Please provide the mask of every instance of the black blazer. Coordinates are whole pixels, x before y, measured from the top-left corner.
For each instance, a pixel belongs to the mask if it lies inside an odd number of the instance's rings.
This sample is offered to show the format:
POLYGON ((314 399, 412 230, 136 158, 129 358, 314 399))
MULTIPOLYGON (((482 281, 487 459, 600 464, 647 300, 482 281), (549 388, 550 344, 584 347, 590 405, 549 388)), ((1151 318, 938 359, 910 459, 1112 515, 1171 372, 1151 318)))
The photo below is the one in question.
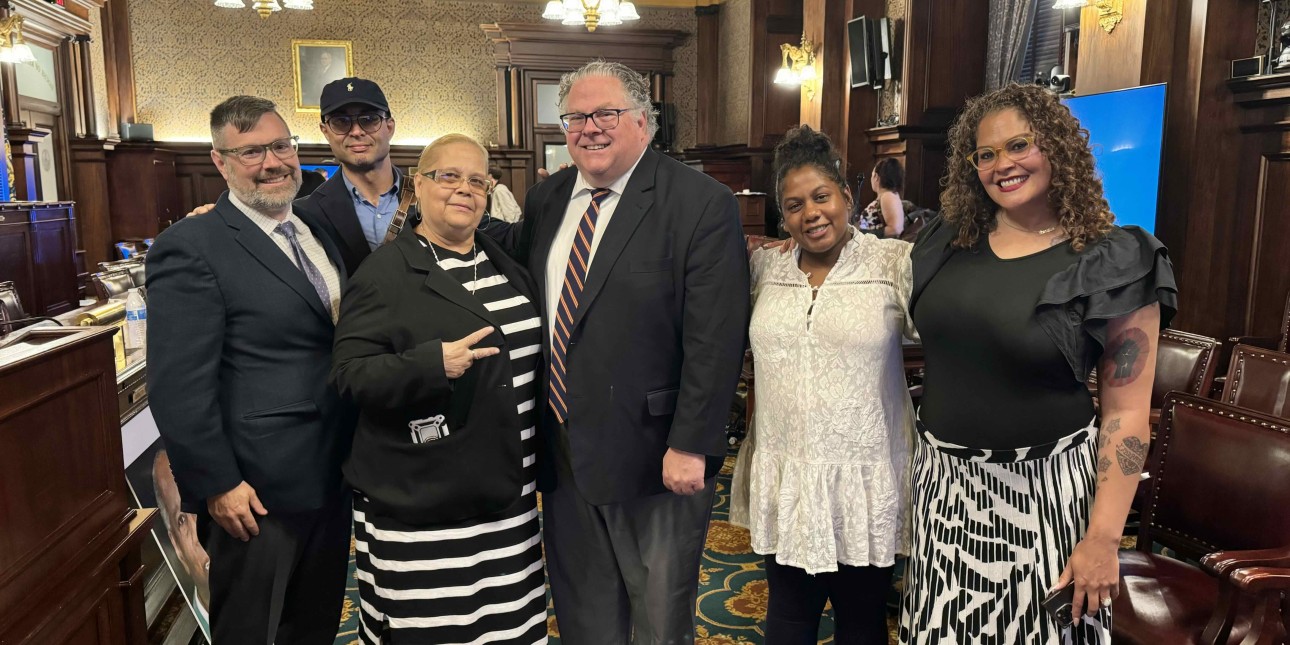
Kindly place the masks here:
MULTIPOLYGON (((270 512, 317 509, 342 491, 341 465, 352 441, 353 415, 328 382, 334 326, 307 277, 260 228, 230 202, 226 191, 208 216, 183 218, 158 236, 147 257, 148 325, 148 385, 151 410, 168 452, 185 511, 204 511, 206 498, 228 491, 245 479, 270 512)), ((344 280, 344 263, 326 235, 316 235, 344 280)))
MULTIPOLYGON (((707 476, 715 475, 727 450, 725 428, 741 367, 749 319, 749 279, 747 258, 737 202, 729 189, 708 176, 653 150, 647 150, 632 174, 596 252, 574 320, 567 357, 569 384, 569 435, 573 477, 581 494, 593 504, 613 503, 663 492, 662 458, 669 447, 709 456, 707 476)), ((524 219, 514 249, 535 278, 542 307, 546 308, 546 266, 550 248, 572 194, 577 169, 569 168, 536 185, 527 195, 524 219)), ((548 491, 555 483, 549 459, 543 459, 541 486, 548 491)), ((555 449, 553 432, 544 431, 548 452, 555 449)), ((550 312, 543 313, 549 340, 550 312)), ((549 359, 549 342, 543 342, 544 355, 549 359)))
MULTIPOLYGON (((348 270, 348 275, 352 276, 359 266, 371 253, 371 249, 365 237, 358 219, 352 198, 342 176, 343 171, 337 171, 324 183, 310 194, 294 201, 293 208, 295 214, 310 225, 311 229, 322 232, 338 248, 348 270)), ((402 179, 400 171, 394 167, 394 172, 401 183, 402 179)))
MULTIPOLYGON (((395 241, 376 250, 353 277, 345 294, 336 338, 332 376, 342 396, 356 403, 361 412, 351 456, 343 468, 350 483, 369 498, 377 511, 410 525, 431 525, 458 521, 504 510, 519 499, 523 485, 523 457, 512 370, 504 337, 497 330, 475 347, 501 347, 501 354, 476 361, 459 379, 449 381, 444 372, 441 343, 455 341, 489 325, 499 330, 499 322, 475 297, 438 266, 408 226, 395 241), (451 434, 425 443, 412 442, 410 423, 443 414, 451 434)), ((493 240, 477 233, 477 244, 517 290, 535 301, 528 276, 493 240)))

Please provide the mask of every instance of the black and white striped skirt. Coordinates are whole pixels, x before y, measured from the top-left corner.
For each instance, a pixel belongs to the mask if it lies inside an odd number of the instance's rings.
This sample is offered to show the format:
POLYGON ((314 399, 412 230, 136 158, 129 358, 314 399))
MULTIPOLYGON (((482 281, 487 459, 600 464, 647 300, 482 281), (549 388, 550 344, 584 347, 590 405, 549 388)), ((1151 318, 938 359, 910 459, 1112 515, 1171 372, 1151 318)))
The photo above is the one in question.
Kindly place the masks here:
POLYGON ((360 601, 360 638, 363 645, 497 644, 534 645, 547 643, 545 585, 535 493, 530 488, 506 513, 483 520, 430 529, 406 526, 392 519, 372 514, 369 500, 356 491, 354 501, 356 568, 360 601))
POLYGON ((912 542, 907 568, 900 631, 901 645, 1017 645, 1109 645, 1111 612, 1107 607, 1068 630, 1061 630, 1040 604, 1048 589, 1056 583, 1072 551, 1086 531, 1096 486, 1096 428, 1093 424, 1051 444, 1015 450, 986 450, 966 448, 937 440, 920 424, 913 463, 912 542))

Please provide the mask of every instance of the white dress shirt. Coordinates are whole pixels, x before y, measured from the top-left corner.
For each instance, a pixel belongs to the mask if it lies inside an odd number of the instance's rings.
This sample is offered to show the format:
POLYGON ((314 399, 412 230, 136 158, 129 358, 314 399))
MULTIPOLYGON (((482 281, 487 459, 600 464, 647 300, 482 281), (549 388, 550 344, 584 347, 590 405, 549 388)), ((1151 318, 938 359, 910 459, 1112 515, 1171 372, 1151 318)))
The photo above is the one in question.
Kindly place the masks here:
MULTIPOLYGON (((296 230, 296 238, 308 258, 322 274, 331 300, 329 308, 333 323, 338 318, 341 289, 338 271, 319 241, 315 238, 310 228, 292 212, 283 220, 292 222, 296 230)), ((230 201, 272 240, 293 264, 299 268, 289 242, 284 234, 275 233, 276 227, 282 222, 259 212, 243 203, 230 190, 229 195, 230 201)))
MULTIPOLYGON (((557 309, 572 248, 582 216, 592 202, 591 192, 601 187, 592 186, 579 172, 568 205, 559 228, 552 242, 546 266, 547 312, 549 317, 557 309)), ((596 252, 630 178, 646 151, 642 151, 641 155, 629 170, 606 187, 612 192, 601 202, 587 263, 587 276, 591 274, 591 268, 596 252)), ((551 331, 553 342, 555 325, 551 324, 551 331)))

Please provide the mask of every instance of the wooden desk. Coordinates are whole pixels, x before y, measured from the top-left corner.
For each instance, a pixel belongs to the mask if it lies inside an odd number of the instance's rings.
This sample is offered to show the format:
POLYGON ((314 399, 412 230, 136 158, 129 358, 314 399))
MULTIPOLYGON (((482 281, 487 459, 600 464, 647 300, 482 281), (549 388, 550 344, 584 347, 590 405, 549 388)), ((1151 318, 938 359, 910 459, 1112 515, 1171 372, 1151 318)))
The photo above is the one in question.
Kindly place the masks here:
POLYGON ((45 645, 75 644, 138 645, 145 643, 140 547, 153 520, 153 512, 129 509, 123 465, 117 383, 112 346, 113 329, 89 328, 29 328, 8 336, 0 353, 0 455, 0 644, 45 645))

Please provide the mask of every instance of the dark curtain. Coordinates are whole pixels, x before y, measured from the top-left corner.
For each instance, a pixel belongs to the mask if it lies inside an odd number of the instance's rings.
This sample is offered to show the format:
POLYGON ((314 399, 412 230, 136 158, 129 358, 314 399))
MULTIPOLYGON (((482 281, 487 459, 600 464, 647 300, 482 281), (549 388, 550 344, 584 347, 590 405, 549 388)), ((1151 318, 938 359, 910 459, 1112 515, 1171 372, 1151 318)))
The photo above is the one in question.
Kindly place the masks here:
POLYGON ((1046 0, 990 0, 985 87, 987 91, 996 89, 1019 78, 1036 13, 1046 0))

